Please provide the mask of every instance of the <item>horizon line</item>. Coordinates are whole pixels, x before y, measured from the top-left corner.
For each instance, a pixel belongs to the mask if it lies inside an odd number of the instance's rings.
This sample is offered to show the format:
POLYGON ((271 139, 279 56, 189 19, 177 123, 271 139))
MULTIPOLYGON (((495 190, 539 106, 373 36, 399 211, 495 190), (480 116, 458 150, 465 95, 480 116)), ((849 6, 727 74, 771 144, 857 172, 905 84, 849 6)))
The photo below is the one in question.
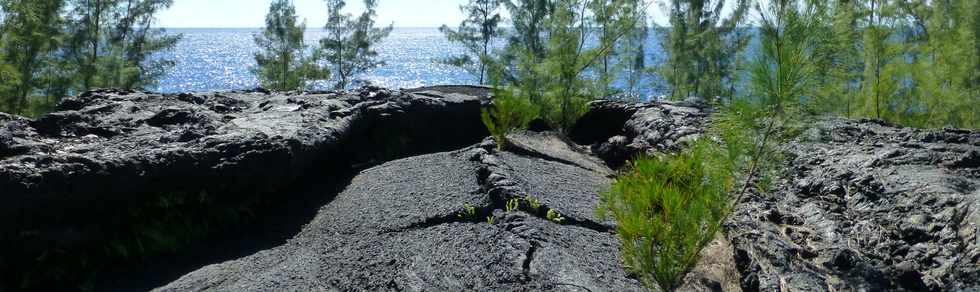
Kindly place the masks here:
MULTIPOLYGON (((251 27, 246 27, 218 26, 212 27, 190 26, 155 26, 151 28, 164 29, 263 29, 263 26, 251 27)), ((443 26, 393 26, 393 28, 398 29, 438 29, 443 26)), ((669 28, 669 26, 648 26, 648 28, 669 28)), ((323 27, 316 26, 318 27, 307 27, 306 30, 317 29, 323 29, 323 27)), ((500 27, 503 28, 514 28, 510 26, 500 27)), ((451 28, 458 28, 458 26, 448 26, 451 28)))

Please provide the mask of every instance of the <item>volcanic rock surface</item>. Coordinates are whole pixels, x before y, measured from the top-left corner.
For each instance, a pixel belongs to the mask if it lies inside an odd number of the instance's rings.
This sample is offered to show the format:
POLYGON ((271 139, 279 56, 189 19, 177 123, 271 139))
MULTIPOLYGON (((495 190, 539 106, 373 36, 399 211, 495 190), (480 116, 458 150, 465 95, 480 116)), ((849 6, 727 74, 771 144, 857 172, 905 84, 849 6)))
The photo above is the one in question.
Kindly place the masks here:
MULTIPOLYGON (((241 256, 204 263, 154 286, 159 291, 274 291, 395 290, 426 291, 638 291, 646 289, 622 267, 615 222, 595 215, 600 193, 611 184, 625 162, 636 155, 676 151, 702 136, 712 109, 700 102, 656 103, 597 102, 568 135, 530 131, 511 134, 500 151, 480 122, 480 108, 489 102, 487 87, 446 86, 396 91, 368 87, 357 92, 271 93, 262 91, 166 95, 139 92, 95 91, 64 101, 55 112, 35 120, 0 114, 0 228, 0 241, 9 253, 0 253, 0 270, 12 271, 45 250, 99 244, 100 236, 117 226, 110 214, 158 198, 162 193, 208 191, 222 204, 257 199, 284 201, 310 195, 323 198, 284 241, 241 256), (333 177, 335 172, 353 177, 335 188, 303 187, 333 177)), ((741 201, 716 241, 703 251, 702 261, 685 278, 681 291, 980 291, 980 133, 960 130, 914 130, 868 120, 823 119, 785 146, 785 176, 768 192, 754 192, 741 201)))
MULTIPOLYGON (((593 160, 583 155, 561 152, 563 159, 547 156, 524 156, 498 151, 491 140, 481 145, 456 151, 419 156, 394 161, 361 172, 333 202, 321 208, 316 218, 297 236, 282 246, 241 259, 206 267, 164 287, 159 291, 183 291, 203 288, 228 291, 405 290, 461 291, 466 290, 542 290, 637 291, 644 290, 638 281, 628 278, 618 260, 619 244, 614 234, 594 217, 598 188, 609 183, 608 170, 594 171, 564 160, 593 160), (506 203, 512 199, 521 200, 529 195, 540 202, 540 209, 506 210, 506 203), (559 223, 546 219, 547 210, 555 210, 566 218, 559 223)), ((561 140, 552 135, 525 134, 513 137, 531 143, 561 145, 561 140)))
POLYGON ((731 241, 743 291, 980 291, 980 159, 980 133, 958 130, 918 130, 898 127, 871 120, 826 119, 818 122, 800 137, 787 145, 786 177, 772 192, 753 195, 743 201, 726 227, 727 236, 731 241))
POLYGON ((583 145, 591 145, 591 151, 613 168, 619 168, 628 160, 638 155, 651 155, 664 152, 678 151, 689 142, 697 139, 702 135, 711 110, 707 104, 693 100, 673 103, 668 102, 656 103, 624 103, 612 101, 597 101, 592 103, 590 111, 583 116, 570 134, 571 140, 583 145))
POLYGON ((168 195, 179 193, 205 194, 220 205, 265 200, 288 200, 290 195, 278 192, 312 169, 334 169, 340 172, 394 158, 461 148, 482 140, 487 134, 479 118, 481 106, 489 92, 486 88, 458 86, 395 92, 378 88, 366 88, 353 93, 331 92, 304 92, 273 94, 262 90, 255 91, 190 94, 162 94, 108 90, 88 92, 60 103, 56 111, 35 120, 0 114, 0 248, 0 269, 6 278, 2 286, 17 286, 23 274, 30 272, 36 257, 56 251, 71 254, 80 247, 100 250, 131 220, 129 213, 168 195))

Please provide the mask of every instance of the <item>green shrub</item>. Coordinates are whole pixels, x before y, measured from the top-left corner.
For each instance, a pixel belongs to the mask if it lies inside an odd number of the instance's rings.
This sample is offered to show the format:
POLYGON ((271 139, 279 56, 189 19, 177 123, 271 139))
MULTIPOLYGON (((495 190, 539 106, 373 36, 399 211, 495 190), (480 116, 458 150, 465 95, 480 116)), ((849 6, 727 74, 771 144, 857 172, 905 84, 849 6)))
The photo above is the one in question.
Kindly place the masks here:
POLYGON ((520 94, 520 90, 509 88, 498 87, 494 91, 495 98, 493 106, 482 110, 482 120, 491 134, 497 142, 498 149, 502 149, 505 144, 505 138, 506 134, 514 130, 522 128, 526 128, 529 123, 539 115, 540 108, 532 103, 529 98, 520 94))
POLYGON ((641 158, 632 162, 632 169, 616 181, 610 189, 602 194, 599 215, 604 218, 610 215, 617 221, 617 233, 623 243, 624 264, 649 287, 659 286, 663 291, 672 291, 687 272, 697 263, 700 250, 712 240, 728 213, 731 205, 728 194, 733 188, 734 178, 726 167, 714 167, 713 157, 718 157, 723 155, 716 143, 701 141, 693 147, 678 154, 641 158))

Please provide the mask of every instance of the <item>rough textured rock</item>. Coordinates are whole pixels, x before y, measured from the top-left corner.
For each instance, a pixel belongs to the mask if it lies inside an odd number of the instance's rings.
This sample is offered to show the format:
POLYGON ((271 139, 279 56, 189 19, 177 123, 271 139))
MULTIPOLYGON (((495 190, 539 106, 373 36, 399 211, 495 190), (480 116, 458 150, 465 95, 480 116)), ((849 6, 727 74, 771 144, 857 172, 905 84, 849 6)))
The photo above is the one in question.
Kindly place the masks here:
POLYGON ((569 136, 576 142, 583 145, 590 145, 593 153, 615 168, 622 166, 624 162, 638 155, 679 150, 685 143, 700 137, 704 130, 704 124, 711 110, 707 104, 694 101, 643 103, 624 103, 608 101, 592 102, 590 111, 580 120, 569 136))
MULTIPOLYGON (((274 94, 263 91, 166 95, 98 90, 63 102, 56 112, 35 120, 0 114, 0 249, 0 272, 17 271, 44 251, 94 243, 111 228, 112 215, 168 192, 207 190, 230 202, 256 196, 286 201, 296 194, 282 190, 299 177, 327 174, 334 169, 349 171, 375 165, 342 182, 343 192, 324 187, 323 200, 283 243, 253 254, 245 253, 213 262, 162 287, 159 291, 477 290, 636 291, 645 289, 622 268, 614 222, 594 216, 599 192, 611 183, 618 167, 637 154, 675 151, 702 134, 711 109, 699 102, 632 104, 598 101, 565 139, 552 133, 529 131, 508 135, 506 151, 498 151, 479 120, 479 111, 489 91, 484 87, 450 86, 394 91, 370 87, 353 93, 330 92, 274 94), (507 211, 509 200, 533 197, 541 207, 507 211), (561 223, 546 219, 549 209, 562 214, 561 223)), ((980 131, 905 129, 875 121, 822 120, 787 146, 786 176, 770 193, 750 194, 740 204, 718 239, 702 252, 702 260, 685 278, 681 291, 980 291, 980 131)))
MULTIPOLYGON (((918 130, 898 127, 872 120, 829 119, 818 122, 800 138, 787 144, 786 178, 770 193, 752 195, 742 202, 731 220, 727 222, 724 236, 706 249, 702 261, 686 279, 682 291, 742 290, 747 291, 885 291, 898 290, 921 291, 980 291, 980 190, 980 132, 957 130, 918 130), (730 283, 733 276, 737 278, 738 286, 730 283)), ((613 102, 597 102, 571 135, 577 142, 592 145, 592 151, 614 167, 637 154, 676 150, 702 133, 709 110, 697 103, 628 104, 613 102)))
POLYGON ((164 95, 144 92, 94 91, 63 101, 55 112, 34 120, 0 114, 0 219, 0 244, 8 254, 0 255, 0 269, 13 268, 19 257, 27 260, 49 250, 66 250, 83 245, 100 244, 118 223, 115 215, 168 193, 205 191, 224 200, 244 200, 251 196, 279 196, 275 191, 315 167, 349 168, 354 164, 371 164, 398 157, 460 148, 484 139, 486 132, 479 118, 480 107, 489 90, 479 87, 440 87, 398 92, 377 88, 367 88, 351 93, 328 92, 272 94, 264 91, 164 95))
POLYGON ((751 196, 742 203, 726 227, 726 232, 733 245, 742 287, 745 291, 887 291, 898 290, 921 291, 980 291, 980 239, 977 235, 980 222, 980 168, 976 162, 976 155, 980 149, 980 133, 955 130, 917 130, 897 127, 874 121, 855 121, 831 119, 819 122, 799 139, 788 144, 787 178, 770 193, 751 196))
MULTIPOLYGON (((163 291, 212 290, 222 291, 315 290, 379 290, 446 291, 479 290, 638 291, 643 289, 639 282, 627 276, 620 265, 618 239, 593 218, 598 191, 611 181, 605 176, 610 170, 590 170, 570 161, 589 161, 593 159, 574 151, 541 152, 531 157, 508 152, 497 152, 491 140, 479 147, 397 160, 362 172, 334 201, 320 210, 316 218, 297 236, 284 245, 241 259, 206 267, 157 290, 163 291), (528 195, 538 199, 542 206, 537 210, 506 211, 506 201, 528 195), (548 209, 559 211, 566 219, 559 224, 545 219, 548 209), (468 205, 475 209, 472 214, 465 210, 468 205)), ((550 134, 527 133, 511 136, 525 145, 547 145, 551 148, 570 149, 575 145, 558 146, 565 141, 550 134)))

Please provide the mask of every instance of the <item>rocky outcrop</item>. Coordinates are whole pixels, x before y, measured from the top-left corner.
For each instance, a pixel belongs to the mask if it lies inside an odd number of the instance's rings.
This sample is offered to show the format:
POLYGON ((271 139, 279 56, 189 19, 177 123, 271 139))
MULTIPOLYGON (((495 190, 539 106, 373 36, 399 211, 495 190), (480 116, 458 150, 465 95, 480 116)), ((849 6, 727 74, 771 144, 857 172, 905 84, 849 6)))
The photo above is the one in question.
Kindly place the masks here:
MULTIPOLYGON (((980 132, 957 130, 919 130, 899 127, 872 120, 825 119, 813 124, 803 136, 786 144, 785 178, 769 192, 753 194, 740 203, 733 217, 726 223, 725 234, 705 250, 705 258, 687 279, 683 290, 710 291, 705 286, 726 290, 763 291, 845 291, 852 290, 967 291, 980 290, 980 185, 980 132), (727 284, 734 272, 739 285, 727 284)), ((572 135, 577 142, 592 145, 592 151, 611 165, 618 165, 637 154, 678 150, 684 143, 701 135, 710 110, 697 103, 626 104, 614 102, 598 102, 572 135)))
MULTIPOLYGON (((154 285, 158 291, 457 290, 639 291, 646 289, 622 267, 614 221, 594 215, 600 193, 612 183, 619 167, 637 155, 676 151, 702 135, 712 109, 700 102, 640 103, 596 102, 566 138, 555 133, 530 131, 511 134, 500 151, 480 122, 480 108, 490 91, 481 87, 446 86, 396 91, 368 88, 355 92, 270 93, 261 91, 167 95, 137 92, 97 91, 64 101, 54 113, 35 120, 0 114, 0 245, 0 266, 5 286, 14 291, 28 267, 41 259, 78 257, 73 251, 88 247, 117 248, 104 242, 126 221, 183 212, 157 206, 154 213, 129 214, 147 204, 171 206, 171 193, 188 193, 207 202, 200 210, 245 204, 266 207, 262 202, 316 199, 285 240, 221 260, 206 260, 154 285), (338 185, 304 187, 328 180, 320 176, 340 177, 338 185)), ((770 192, 746 195, 716 240, 703 252, 702 261, 686 276, 681 291, 806 291, 851 290, 980 291, 980 133, 960 130, 914 130, 868 120, 825 119, 814 123, 802 136, 784 146, 786 173, 770 192)), ((124 273, 104 277, 139 277, 124 273)))
MULTIPOLYGON (((707 287, 753 291, 901 290, 920 291, 980 290, 980 240, 977 236, 980 220, 980 133, 960 130, 918 130, 898 127, 873 120, 856 121, 829 119, 813 124, 804 136, 786 145, 785 179, 770 192, 749 196, 727 223, 724 236, 707 248, 704 259, 688 278, 682 290, 708 291, 707 287), (739 285, 727 283, 734 272, 739 285)), ((597 102, 572 137, 578 142, 592 145, 592 151, 612 166, 638 154, 674 150, 701 134, 709 111, 698 103, 662 104, 627 104, 612 102, 597 102)))
MULTIPOLYGON (((600 193, 612 182, 615 172, 591 154, 591 150, 552 133, 527 131, 508 135, 504 151, 498 151, 493 139, 462 150, 397 160, 362 172, 296 236, 283 245, 243 258, 205 267, 156 290, 161 291, 210 290, 223 291, 307 290, 373 290, 451 291, 462 290, 523 291, 528 290, 566 291, 642 291, 647 290, 621 266, 620 242, 614 233, 615 222, 595 216, 600 193)), ((706 111, 702 106, 666 104, 636 105, 642 110, 631 112, 637 128, 625 131, 639 142, 634 146, 643 151, 654 146, 641 147, 655 135, 662 136, 656 148, 688 135, 699 133, 700 129, 681 135, 668 125, 675 114, 692 119, 706 111), (642 129, 642 124, 659 126, 642 129)), ((738 285, 733 275, 705 274, 692 276, 687 288, 708 291, 718 285, 738 285)), ((728 254, 729 271, 734 268, 730 249, 718 248, 719 254, 728 254)), ((607 134, 611 136, 623 131, 617 130, 607 134)))
POLYGON ((361 172, 334 201, 320 210, 316 218, 297 236, 284 245, 241 259, 206 267, 163 287, 158 291, 216 290, 220 291, 399 290, 467 291, 472 290, 642 291, 640 283, 626 275, 619 261, 619 243, 607 224, 594 217, 598 189, 609 183, 608 169, 592 170, 582 164, 593 160, 553 135, 538 133, 513 135, 511 139, 534 145, 517 151, 540 153, 529 157, 508 151, 498 152, 491 139, 477 147, 398 160, 361 172), (563 215, 559 223, 547 220, 548 209, 563 215), (523 200, 530 195, 541 205, 534 209, 523 200), (508 210, 507 202, 518 202, 521 208, 508 210), (553 152, 544 149, 564 149, 553 152))
POLYGON ((898 127, 871 120, 857 121, 831 119, 818 122, 800 138, 785 145, 788 156, 786 177, 772 192, 753 195, 743 201, 726 227, 726 234, 732 242, 743 291, 845 291, 849 290, 884 291, 980 291, 980 239, 977 234, 980 221, 980 165, 976 159, 980 149, 980 133, 955 130, 918 130, 898 127))
POLYGON ((0 238, 3 249, 0 262, 7 284, 19 282, 35 258, 55 250, 68 254, 79 248, 102 249, 129 220, 128 213, 146 204, 156 204, 161 197, 178 193, 207 194, 208 199, 227 204, 268 199, 289 200, 277 191, 312 169, 336 168, 340 171, 393 158, 460 148, 482 140, 487 134, 479 118, 481 103, 488 95, 485 87, 442 87, 399 92, 376 88, 366 88, 354 93, 325 92, 273 94, 263 91, 163 95, 143 92, 95 91, 62 101, 55 112, 34 120, 4 115, 0 116, 0 238))
POLYGON ((659 152, 677 151, 689 142, 697 139, 703 133, 705 124, 711 111, 708 104, 692 100, 680 102, 628 103, 609 101, 598 101, 593 103, 590 110, 577 124, 569 136, 576 142, 583 145, 591 145, 591 151, 614 168, 620 167, 628 160, 640 155, 649 155, 659 152))

